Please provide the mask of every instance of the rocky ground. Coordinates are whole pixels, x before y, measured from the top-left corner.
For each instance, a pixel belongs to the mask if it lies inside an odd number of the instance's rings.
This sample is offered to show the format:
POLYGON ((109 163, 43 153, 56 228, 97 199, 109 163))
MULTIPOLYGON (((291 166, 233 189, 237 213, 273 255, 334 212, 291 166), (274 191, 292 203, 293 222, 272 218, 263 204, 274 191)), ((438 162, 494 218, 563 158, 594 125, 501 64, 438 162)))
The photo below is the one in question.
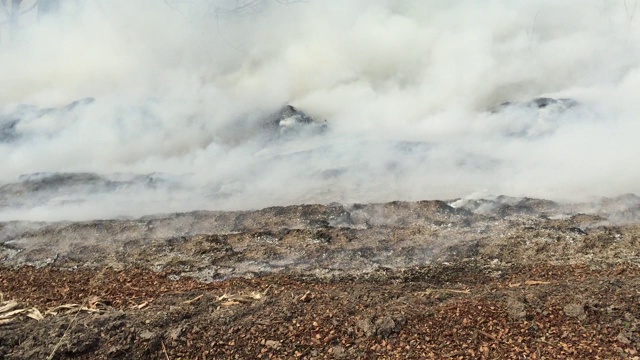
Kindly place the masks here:
POLYGON ((499 197, 491 200, 340 205, 303 205, 242 212, 198 212, 153 216, 140 219, 58 223, 9 222, 0 224, 0 359, 314 359, 318 358, 469 359, 592 359, 640 359, 640 197, 628 195, 581 204, 561 204, 542 200, 499 197))

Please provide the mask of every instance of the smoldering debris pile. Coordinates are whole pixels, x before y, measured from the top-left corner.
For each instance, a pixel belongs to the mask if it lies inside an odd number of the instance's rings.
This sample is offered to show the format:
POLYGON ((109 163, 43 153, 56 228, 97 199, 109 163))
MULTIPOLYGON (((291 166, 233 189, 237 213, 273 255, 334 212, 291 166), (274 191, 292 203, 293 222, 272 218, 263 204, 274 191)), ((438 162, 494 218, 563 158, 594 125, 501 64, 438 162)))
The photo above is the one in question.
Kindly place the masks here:
POLYGON ((510 263, 560 262, 633 259, 637 254, 636 235, 640 218, 640 197, 628 195, 580 204, 563 204, 540 199, 500 197, 489 199, 461 199, 449 201, 396 202, 375 204, 356 204, 304 205, 267 208, 255 211, 217 212, 202 211, 151 216, 137 219, 50 223, 16 222, 0 223, 0 257, 5 265, 24 265, 65 267, 127 266, 131 264, 171 272, 176 276, 191 276, 208 282, 236 276, 254 276, 283 271, 319 275, 373 273, 382 269, 404 269, 431 264, 464 261, 510 263))

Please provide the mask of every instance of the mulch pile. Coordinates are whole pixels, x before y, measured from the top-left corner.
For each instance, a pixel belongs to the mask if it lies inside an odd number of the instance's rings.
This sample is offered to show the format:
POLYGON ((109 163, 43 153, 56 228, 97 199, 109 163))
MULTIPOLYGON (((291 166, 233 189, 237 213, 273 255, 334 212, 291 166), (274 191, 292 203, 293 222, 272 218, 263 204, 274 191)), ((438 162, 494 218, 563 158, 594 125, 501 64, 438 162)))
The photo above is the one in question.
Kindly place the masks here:
POLYGON ((381 271, 368 275, 325 278, 283 273, 252 279, 234 279, 206 284, 184 277, 177 279, 169 273, 138 269, 63 270, 50 267, 0 268, 0 359, 340 359, 368 358, 391 359, 640 359, 640 267, 634 264, 497 266, 462 263, 394 271, 381 271), (27 316, 36 312, 41 316, 27 316))

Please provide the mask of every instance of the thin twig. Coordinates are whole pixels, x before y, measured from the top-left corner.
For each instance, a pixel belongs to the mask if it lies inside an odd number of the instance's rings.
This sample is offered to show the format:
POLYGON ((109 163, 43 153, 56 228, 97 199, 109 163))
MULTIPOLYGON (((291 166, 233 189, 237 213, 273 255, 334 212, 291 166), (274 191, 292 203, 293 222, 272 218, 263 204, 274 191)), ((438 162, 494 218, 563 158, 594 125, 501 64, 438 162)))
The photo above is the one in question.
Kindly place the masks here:
POLYGON ((167 353, 165 345, 163 340, 161 340, 162 349, 163 353, 165 356, 166 360, 170 360, 170 359, 167 353))
POLYGON ((493 341, 497 341, 498 340, 497 337, 491 334, 479 329, 476 329, 477 332, 493 340, 493 341))

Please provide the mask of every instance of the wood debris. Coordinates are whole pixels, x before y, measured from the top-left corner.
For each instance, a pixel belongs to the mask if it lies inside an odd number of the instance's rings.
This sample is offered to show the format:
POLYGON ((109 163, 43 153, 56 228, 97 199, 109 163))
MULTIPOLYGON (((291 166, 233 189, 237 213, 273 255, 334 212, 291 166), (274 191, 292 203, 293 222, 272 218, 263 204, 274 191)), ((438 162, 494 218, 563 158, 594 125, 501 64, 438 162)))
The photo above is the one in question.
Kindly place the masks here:
POLYGON ((471 294, 471 291, 467 289, 463 290, 453 289, 426 289, 426 290, 419 292, 416 293, 416 295, 421 296, 426 296, 435 293, 443 293, 464 294, 471 294))
POLYGON ((195 297, 195 298, 188 300, 184 301, 183 304, 190 304, 196 302, 201 299, 204 295, 202 294, 200 295, 195 297))
POLYGON ((230 295, 225 293, 217 298, 217 300, 221 306, 230 306, 242 304, 248 304, 261 299, 264 297, 264 293, 254 291, 248 294, 236 294, 230 295))
POLYGON ((107 305, 97 298, 92 298, 87 301, 87 305, 85 306, 78 304, 65 304, 50 308, 42 312, 37 307, 27 307, 23 306, 14 300, 4 301, 0 302, 0 325, 12 323, 12 322, 28 318, 39 321, 43 320, 47 316, 65 315, 79 312, 98 313, 105 312, 107 305))
POLYGON ((507 285, 511 288, 514 288, 519 287, 524 285, 527 286, 543 285, 547 285, 551 284, 551 282, 543 281, 532 280, 528 280, 522 283, 510 283, 507 285))

